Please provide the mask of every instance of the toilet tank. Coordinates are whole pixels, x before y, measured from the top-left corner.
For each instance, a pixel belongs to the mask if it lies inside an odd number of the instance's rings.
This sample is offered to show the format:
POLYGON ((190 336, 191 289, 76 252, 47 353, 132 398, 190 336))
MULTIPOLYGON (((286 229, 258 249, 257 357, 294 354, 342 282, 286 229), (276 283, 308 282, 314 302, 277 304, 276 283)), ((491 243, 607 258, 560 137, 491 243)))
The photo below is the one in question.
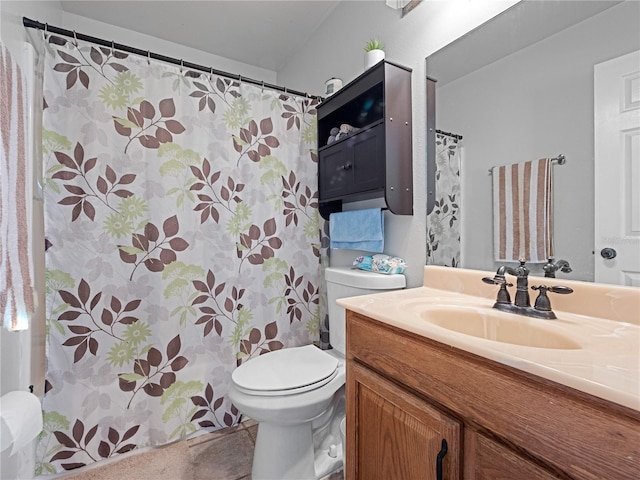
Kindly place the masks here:
POLYGON ((333 348, 344 355, 345 351, 346 335, 345 329, 346 325, 345 312, 344 308, 336 304, 336 300, 341 298, 364 295, 405 288, 406 284, 405 276, 400 274, 393 274, 389 275, 371 272, 345 267, 327 267, 324 272, 327 291, 329 323, 329 339, 333 348))

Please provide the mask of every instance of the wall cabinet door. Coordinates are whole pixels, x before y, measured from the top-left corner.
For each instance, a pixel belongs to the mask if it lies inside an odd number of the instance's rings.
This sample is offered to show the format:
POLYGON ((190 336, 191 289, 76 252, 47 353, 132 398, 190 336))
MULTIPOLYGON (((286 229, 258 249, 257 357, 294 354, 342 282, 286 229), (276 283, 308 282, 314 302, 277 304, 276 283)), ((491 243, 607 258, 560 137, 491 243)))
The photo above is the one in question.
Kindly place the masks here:
POLYGON ((555 480, 559 478, 535 463, 517 454, 513 451, 481 434, 466 428, 465 433, 464 476, 465 480, 555 480))
POLYGON ((319 182, 320 198, 327 201, 343 198, 350 195, 356 195, 384 189, 385 181, 384 129, 382 123, 374 127, 356 134, 349 138, 319 152, 319 182))
POLYGON ((431 405, 373 372, 353 362, 349 362, 347 377, 347 433, 346 476, 347 480, 456 480, 460 478, 461 444, 461 426, 459 422, 436 409, 431 405), (443 449, 443 439, 446 443, 446 455, 443 449), (437 475, 439 469, 442 475, 437 475))
POLYGON ((381 124, 358 135, 353 137, 353 141, 349 146, 352 154, 353 170, 352 184, 349 193, 365 192, 385 188, 385 182, 384 126, 381 124))
POLYGON ((342 197, 346 194, 349 183, 349 178, 352 174, 351 170, 348 166, 351 157, 350 153, 344 145, 340 144, 321 152, 319 156, 319 185, 320 197, 324 199, 334 199, 342 197))

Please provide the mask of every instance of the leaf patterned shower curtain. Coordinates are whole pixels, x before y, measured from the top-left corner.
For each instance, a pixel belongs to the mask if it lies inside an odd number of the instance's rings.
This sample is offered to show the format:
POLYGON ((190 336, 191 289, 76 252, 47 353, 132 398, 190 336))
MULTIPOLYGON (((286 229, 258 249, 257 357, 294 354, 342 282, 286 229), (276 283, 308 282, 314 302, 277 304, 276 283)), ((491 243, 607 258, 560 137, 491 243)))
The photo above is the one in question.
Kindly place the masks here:
POLYGON ((460 266, 461 242, 460 224, 461 180, 460 173, 461 167, 459 138, 452 136, 436 133, 436 170, 435 174, 436 184, 436 196, 434 208, 427 216, 427 264, 456 267, 460 266))
POLYGON ((43 158, 45 177, 45 221, 47 280, 48 363, 44 404, 45 429, 38 444, 37 475, 73 469, 144 446, 169 443, 202 428, 212 430, 237 423, 240 414, 225 397, 234 367, 260 354, 317 340, 320 327, 319 296, 322 222, 317 210, 317 177, 315 100, 295 98, 216 76, 186 70, 112 50, 50 36, 44 44, 43 158))

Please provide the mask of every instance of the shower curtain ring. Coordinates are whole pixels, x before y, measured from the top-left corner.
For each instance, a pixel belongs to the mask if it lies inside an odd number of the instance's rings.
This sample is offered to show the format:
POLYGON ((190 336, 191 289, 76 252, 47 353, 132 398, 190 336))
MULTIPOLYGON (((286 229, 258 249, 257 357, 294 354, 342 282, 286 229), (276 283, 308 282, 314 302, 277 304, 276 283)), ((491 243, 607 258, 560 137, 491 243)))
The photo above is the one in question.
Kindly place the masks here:
POLYGON ((183 73, 183 69, 184 65, 183 59, 181 59, 180 62, 180 71, 181 75, 183 73))
POLYGON ((239 86, 243 85, 242 84, 242 77, 239 73, 238 78, 239 86))
POLYGON ((209 81, 212 82, 213 72, 213 67, 210 67, 210 70, 209 81))
POLYGON ((150 61, 151 59, 150 54, 150 50, 148 50, 147 53, 147 61, 149 66, 151 62, 150 61))
POLYGON ((76 32, 77 31, 73 30, 74 45, 77 49, 78 46, 78 42, 76 32))
POLYGON ((111 44, 111 55, 113 56, 115 48, 115 43, 112 39, 111 44))
POLYGON ((47 40, 48 30, 48 23, 45 23, 45 26, 43 34, 43 39, 46 40, 47 40))
POLYGON ((262 80, 261 92, 264 93, 265 82, 266 81, 262 80))

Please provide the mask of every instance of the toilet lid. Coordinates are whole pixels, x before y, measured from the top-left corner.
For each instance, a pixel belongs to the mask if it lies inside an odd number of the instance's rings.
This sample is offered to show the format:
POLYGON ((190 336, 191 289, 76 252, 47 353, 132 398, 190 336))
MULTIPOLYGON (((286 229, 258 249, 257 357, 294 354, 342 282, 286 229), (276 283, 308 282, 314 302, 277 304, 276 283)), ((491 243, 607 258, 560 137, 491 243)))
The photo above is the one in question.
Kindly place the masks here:
POLYGON ((246 393, 257 395, 288 395, 316 389, 330 381, 337 374, 338 360, 313 345, 289 348, 274 351, 257 357, 240 366, 233 372, 232 377, 235 386, 246 393))

